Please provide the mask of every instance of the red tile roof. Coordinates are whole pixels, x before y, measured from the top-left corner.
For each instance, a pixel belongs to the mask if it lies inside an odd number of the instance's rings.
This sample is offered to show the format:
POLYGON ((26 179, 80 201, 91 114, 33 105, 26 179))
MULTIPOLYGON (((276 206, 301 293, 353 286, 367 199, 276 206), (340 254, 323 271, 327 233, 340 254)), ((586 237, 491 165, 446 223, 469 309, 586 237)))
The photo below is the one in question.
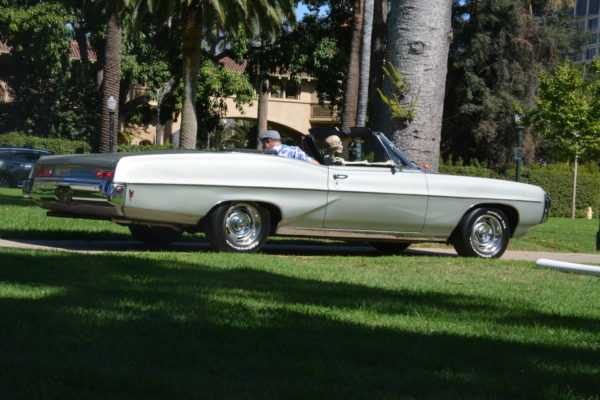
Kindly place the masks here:
MULTIPOLYGON (((245 59, 242 64, 238 64, 227 52, 224 52, 214 56, 214 60, 220 65, 231 71, 240 73, 244 73, 249 64, 245 59)), ((271 73, 271 75, 281 77, 290 77, 290 73, 282 73, 278 70, 271 73)), ((310 80, 311 76, 303 72, 298 75, 302 78, 310 80)))
MULTIPOLYGON (((81 56, 77 42, 75 40, 71 40, 70 45, 70 58, 78 60, 81 59, 81 56)), ((5 43, 0 40, 0 53, 10 53, 12 47, 5 43)), ((93 48, 88 44, 88 49, 89 59, 93 61, 96 60, 96 54, 93 48)))

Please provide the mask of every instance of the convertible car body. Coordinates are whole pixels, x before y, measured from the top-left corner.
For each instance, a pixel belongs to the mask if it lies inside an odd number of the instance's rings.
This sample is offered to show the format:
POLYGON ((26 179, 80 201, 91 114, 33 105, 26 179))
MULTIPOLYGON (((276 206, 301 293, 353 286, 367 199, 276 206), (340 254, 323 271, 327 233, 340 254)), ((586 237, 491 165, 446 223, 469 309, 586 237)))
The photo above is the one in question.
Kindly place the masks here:
POLYGON ((178 239, 183 232, 205 232, 211 246, 220 251, 250 252, 260 250, 269 235, 303 236, 366 241, 383 251, 399 252, 416 242, 450 242, 462 256, 500 257, 506 249, 510 237, 521 237, 534 225, 545 221, 551 201, 540 187, 506 181, 428 173, 415 167, 383 134, 361 128, 346 136, 333 129, 314 130, 303 140, 303 148, 322 163, 318 165, 283 157, 264 151, 227 150, 212 152, 178 150, 144 153, 126 153, 50 156, 40 158, 24 188, 24 194, 49 211, 50 216, 103 219, 127 226, 136 237, 152 244, 164 244, 178 239), (333 134, 341 138, 345 150, 335 153, 320 145, 333 134))

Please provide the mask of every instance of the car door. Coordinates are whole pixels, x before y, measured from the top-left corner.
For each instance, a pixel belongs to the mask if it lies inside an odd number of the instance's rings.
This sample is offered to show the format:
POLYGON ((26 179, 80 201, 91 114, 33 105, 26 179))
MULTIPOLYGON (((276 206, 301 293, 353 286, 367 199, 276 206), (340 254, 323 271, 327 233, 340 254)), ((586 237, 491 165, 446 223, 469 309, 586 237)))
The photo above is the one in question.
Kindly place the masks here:
POLYGON ((328 180, 328 201, 325 218, 324 228, 338 230, 390 232, 417 233, 421 231, 425 221, 428 199, 427 181, 424 173, 418 170, 400 170, 396 168, 367 166, 330 166, 328 180))

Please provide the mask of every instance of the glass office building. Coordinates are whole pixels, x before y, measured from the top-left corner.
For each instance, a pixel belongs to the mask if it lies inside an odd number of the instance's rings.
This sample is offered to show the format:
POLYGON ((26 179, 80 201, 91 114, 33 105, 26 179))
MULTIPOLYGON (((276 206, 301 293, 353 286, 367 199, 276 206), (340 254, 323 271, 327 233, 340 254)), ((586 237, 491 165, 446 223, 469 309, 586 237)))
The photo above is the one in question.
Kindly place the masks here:
POLYGON ((578 0, 573 11, 574 15, 578 18, 578 28, 581 30, 586 30, 590 32, 590 36, 589 40, 580 53, 575 56, 575 61, 585 61, 590 60, 595 56, 600 54, 600 43, 598 35, 600 12, 600 0, 578 0))

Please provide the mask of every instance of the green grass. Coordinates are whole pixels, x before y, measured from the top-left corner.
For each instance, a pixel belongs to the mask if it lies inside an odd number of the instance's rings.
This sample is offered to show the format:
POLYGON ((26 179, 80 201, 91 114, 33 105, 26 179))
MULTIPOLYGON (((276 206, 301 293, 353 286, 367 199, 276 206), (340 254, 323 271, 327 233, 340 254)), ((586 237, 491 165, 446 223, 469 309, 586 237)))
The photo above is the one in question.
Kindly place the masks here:
POLYGON ((557 218, 550 218, 546 223, 534 226, 528 234, 522 238, 511 240, 509 249, 516 250, 539 251, 551 251, 581 253, 595 253, 596 235, 599 229, 599 222, 597 218, 591 220, 583 219, 557 218))
POLYGON ((32 251, 0 250, 0 316, 0 391, 4 398, 181 398, 240 399, 244 398, 343 399, 597 399, 600 385, 599 281, 594 277, 565 274, 534 268, 530 262, 422 257, 367 257, 217 254, 208 252, 188 253, 138 253, 87 255, 32 251))
MULTIPOLYGON (((0 397, 10 399, 62 398, 123 399, 497 399, 600 399, 600 290, 598 278, 536 268, 532 262, 419 256, 337 255, 308 255, 290 250, 241 255, 206 252, 135 252, 87 254, 0 249, 0 397)), ((41 210, 20 199, 16 190, 0 190, 0 209, 3 217, 0 238, 120 239, 129 237, 126 229, 107 222, 50 218, 41 210)), ((581 240, 568 232, 582 230, 567 220, 552 220, 525 245, 542 247, 554 242, 565 248, 581 240), (563 234, 570 239, 559 243, 563 234)))

